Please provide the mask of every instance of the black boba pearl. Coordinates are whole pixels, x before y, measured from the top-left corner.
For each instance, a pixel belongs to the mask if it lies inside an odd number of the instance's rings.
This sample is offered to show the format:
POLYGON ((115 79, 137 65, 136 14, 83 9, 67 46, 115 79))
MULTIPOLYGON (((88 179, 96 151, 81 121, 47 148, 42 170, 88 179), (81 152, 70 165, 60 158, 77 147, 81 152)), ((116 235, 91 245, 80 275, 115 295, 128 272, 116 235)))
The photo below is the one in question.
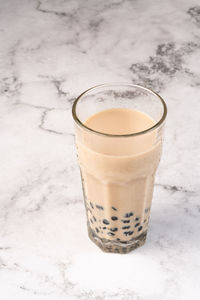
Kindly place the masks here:
POLYGON ((103 230, 106 230, 107 228, 108 227, 103 227, 103 230))
POLYGON ((131 227, 129 226, 125 226, 121 228, 124 230, 125 229, 129 229, 131 227))
POLYGON ((105 225, 109 225, 109 221, 106 219, 104 219, 103 222, 105 225))
POLYGON ((139 221, 139 217, 137 217, 136 216, 135 221, 139 221))
POLYGON ((93 225, 93 221, 90 217, 90 221, 93 225))
POLYGON ((110 236, 113 236, 116 235, 112 232, 111 232, 106 233, 110 236))
POLYGON ((96 227, 95 229, 97 233, 99 233, 99 229, 96 227))
POLYGON ((87 209, 92 215, 92 211, 88 205, 87 209))
POLYGON ((118 241, 120 241, 120 238, 115 239, 118 241))
POLYGON ((125 216, 125 218, 129 218, 129 217, 133 216, 133 212, 129 212, 131 213, 126 213, 125 216))
POLYGON ((111 228, 109 229, 110 231, 114 232, 118 231, 118 228, 116 226, 115 228, 111 228))
POLYGON ((143 227, 141 225, 138 229, 138 231, 141 231, 143 227))
POLYGON ((127 236, 127 235, 131 235, 135 232, 133 231, 127 231, 123 233, 127 236))
POLYGON ((96 208, 100 210, 104 210, 103 206, 97 205, 96 204, 96 208))
POLYGON ((111 219, 114 221, 119 219, 115 216, 112 216, 111 219))
POLYGON ((120 220, 124 223, 130 223, 130 220, 120 220))
POLYGON ((136 222, 135 227, 138 227, 140 224, 141 223, 137 223, 136 222))
POLYGON ((93 217, 93 219, 96 223, 97 220, 94 215, 93 217))
POLYGON ((146 223, 146 219, 142 222, 145 223, 146 223))
POLYGON ((112 247, 111 246, 107 246, 106 249, 109 253, 112 249, 112 247))
POLYGON ((118 210, 116 208, 112 206, 112 209, 116 211, 118 210))
POLYGON ((91 201, 90 204, 90 205, 93 210, 94 208, 94 207, 91 201))

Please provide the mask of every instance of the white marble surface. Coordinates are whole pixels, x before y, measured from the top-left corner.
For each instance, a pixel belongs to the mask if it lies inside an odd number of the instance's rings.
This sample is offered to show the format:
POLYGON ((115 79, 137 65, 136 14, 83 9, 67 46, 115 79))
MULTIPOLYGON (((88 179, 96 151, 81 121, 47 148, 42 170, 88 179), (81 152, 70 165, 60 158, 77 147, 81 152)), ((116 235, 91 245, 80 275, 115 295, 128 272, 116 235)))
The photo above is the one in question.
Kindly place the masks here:
POLYGON ((0 167, 0 299, 5 300, 40 300, 85 299, 112 300, 175 300, 198 299, 200 292, 199 278, 200 272, 200 65, 200 4, 198 0, 148 0, 77 1, 73 0, 0 0, 0 167), (97 84, 114 81, 131 81, 150 87, 161 94, 167 102, 169 110, 165 135, 164 153, 157 175, 148 239, 144 246, 127 255, 107 254, 100 251, 87 237, 85 216, 79 174, 75 152, 72 120, 70 111, 72 102, 77 95, 87 88, 97 84))

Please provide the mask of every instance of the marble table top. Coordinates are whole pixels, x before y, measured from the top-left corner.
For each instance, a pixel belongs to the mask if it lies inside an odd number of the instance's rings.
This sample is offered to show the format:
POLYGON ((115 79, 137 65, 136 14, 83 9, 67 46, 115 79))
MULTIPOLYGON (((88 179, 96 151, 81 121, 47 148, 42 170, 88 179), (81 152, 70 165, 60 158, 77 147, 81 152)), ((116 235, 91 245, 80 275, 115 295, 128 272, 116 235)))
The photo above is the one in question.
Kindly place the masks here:
POLYGON ((0 299, 5 300, 71 300, 75 299, 122 300, 175 300, 197 299, 200 292, 199 276, 200 272, 200 99, 200 2, 196 0, 148 0, 77 1, 73 0, 0 0, 0 166, 0 299), (74 129, 71 114, 71 106, 76 96, 86 89, 97 84, 114 81, 139 83, 160 93, 166 101, 169 110, 166 126, 163 156, 157 173, 150 225, 146 244, 128 255, 108 254, 102 252, 87 238, 86 220, 74 143, 74 129))

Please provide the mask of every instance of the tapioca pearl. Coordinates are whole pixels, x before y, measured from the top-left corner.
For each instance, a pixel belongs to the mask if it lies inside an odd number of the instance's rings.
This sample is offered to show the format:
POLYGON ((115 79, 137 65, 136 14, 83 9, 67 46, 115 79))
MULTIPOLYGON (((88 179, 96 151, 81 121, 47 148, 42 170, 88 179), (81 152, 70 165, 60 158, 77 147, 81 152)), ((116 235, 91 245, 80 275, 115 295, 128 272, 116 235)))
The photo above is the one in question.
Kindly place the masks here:
POLYGON ((138 229, 138 231, 141 231, 143 227, 141 225, 138 229))
POLYGON ((93 225, 93 221, 92 218, 90 218, 90 221, 93 225))
POLYGON ((114 211, 118 211, 117 210, 113 205, 112 208, 114 211))
POLYGON ((145 223, 146 223, 147 220, 146 219, 142 222, 145 223))
POLYGON ((118 217, 114 216, 113 216, 110 218, 114 221, 118 220, 118 217))
POLYGON ((97 233, 99 233, 99 229, 96 227, 95 229, 97 233))
POLYGON ((107 219, 103 219, 103 223, 106 225, 109 225, 110 223, 107 219))
POLYGON ((112 246, 107 246, 105 249, 109 252, 113 251, 112 250, 112 246))
POLYGON ((90 204, 90 205, 93 210, 94 208, 94 207, 91 201, 90 204))
POLYGON ((103 206, 99 205, 96 205, 96 208, 100 210, 104 210, 103 206))
POLYGON ((120 241, 120 238, 115 239, 118 241, 120 241))
POLYGON ((132 215, 133 217, 133 212, 128 212, 130 213, 126 213, 124 217, 127 218, 131 217, 132 215))
POLYGON ((118 231, 118 228, 116 227, 114 228, 109 228, 110 231, 114 232, 118 231))
POLYGON ((96 222, 97 222, 97 218, 96 220, 95 216, 93 216, 93 220, 96 222))
POLYGON ((138 227, 140 224, 141 223, 137 223, 136 222, 135 227, 138 227))
POLYGON ((127 241, 120 241, 120 243, 125 244, 127 244, 127 241))
POLYGON ((106 233, 110 236, 114 236, 116 235, 112 232, 108 232, 106 233))
POLYGON ((130 223, 130 220, 120 220, 124 223, 130 223))
POLYGON ((122 227, 123 230, 128 229, 131 227, 129 226, 126 226, 122 227))
POLYGON ((133 234, 135 232, 133 231, 126 231, 123 233, 127 236, 129 236, 133 234))
POLYGON ((92 214, 92 212, 89 206, 87 206, 87 211, 91 213, 89 214, 92 214))
POLYGON ((90 209, 87 209, 86 211, 89 216, 92 216, 92 213, 90 209))
POLYGON ((135 221, 139 221, 139 219, 141 218, 137 217, 136 216, 135 221))
POLYGON ((92 215, 88 210, 87 215, 90 220, 92 217, 92 215))
POLYGON ((103 227, 103 230, 106 230, 107 228, 108 227, 103 227))

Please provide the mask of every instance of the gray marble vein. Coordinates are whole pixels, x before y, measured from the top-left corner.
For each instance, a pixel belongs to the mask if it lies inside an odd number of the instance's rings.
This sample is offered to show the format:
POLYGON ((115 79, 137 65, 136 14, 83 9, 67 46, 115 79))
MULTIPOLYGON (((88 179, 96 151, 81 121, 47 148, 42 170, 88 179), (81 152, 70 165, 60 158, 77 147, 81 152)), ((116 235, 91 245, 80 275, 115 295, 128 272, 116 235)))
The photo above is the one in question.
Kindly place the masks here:
POLYGON ((200 8, 199 1, 173 0, 162 1, 154 0, 69 1, 63 0, 0 0, 0 130, 1 136, 0 153, 0 293, 3 300, 20 300, 24 299, 37 300, 89 300, 178 300, 197 299, 200 292, 199 282, 200 264, 199 252, 200 248, 200 187, 200 123, 199 119, 200 109, 199 93, 200 81, 200 8), (148 237, 145 246, 125 256, 102 253, 87 237, 86 223, 79 171, 76 159, 74 140, 74 129, 71 114, 71 107, 74 100, 80 93, 90 87, 101 83, 113 81, 138 83, 154 89, 162 95, 168 105, 168 116, 166 125, 163 155, 157 174, 148 237))

